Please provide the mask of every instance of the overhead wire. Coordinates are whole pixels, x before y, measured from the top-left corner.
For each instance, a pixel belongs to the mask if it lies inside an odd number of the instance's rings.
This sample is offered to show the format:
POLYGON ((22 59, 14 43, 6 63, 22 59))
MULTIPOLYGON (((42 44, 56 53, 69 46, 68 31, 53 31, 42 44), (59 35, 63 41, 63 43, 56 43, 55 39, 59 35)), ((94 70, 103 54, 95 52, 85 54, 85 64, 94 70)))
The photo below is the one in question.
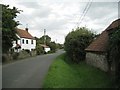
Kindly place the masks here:
POLYGON ((79 27, 83 20, 88 11, 91 6, 92 2, 92 0, 88 0, 90 1, 88 2, 87 3, 83 11, 83 12, 78 20, 78 21, 75 26, 74 28, 75 28, 79 27))
MULTIPOLYGON (((78 20, 77 25, 78 27, 79 22, 83 16, 89 4, 89 2, 88 2, 85 7, 83 11, 83 12, 78 20)), ((89 1, 90 1, 91 0, 89 0, 89 1)))
POLYGON ((83 20, 91 6, 92 2, 93 1, 91 0, 91 2, 90 2, 88 7, 87 7, 86 11, 78 25, 79 26, 80 26, 83 20))

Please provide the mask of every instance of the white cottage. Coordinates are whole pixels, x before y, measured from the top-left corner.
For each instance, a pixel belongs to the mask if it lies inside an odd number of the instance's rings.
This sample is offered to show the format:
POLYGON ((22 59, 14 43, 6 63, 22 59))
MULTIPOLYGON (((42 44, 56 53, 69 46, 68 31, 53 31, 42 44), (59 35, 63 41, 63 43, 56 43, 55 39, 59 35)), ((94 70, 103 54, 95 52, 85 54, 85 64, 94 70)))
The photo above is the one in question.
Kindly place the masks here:
POLYGON ((50 47, 46 45, 42 44, 40 44, 41 48, 42 46, 43 48, 46 53, 50 51, 50 47))
POLYGON ((28 28, 24 29, 26 30, 18 29, 17 30, 17 34, 16 34, 19 39, 17 41, 13 41, 13 46, 14 50, 19 52, 19 51, 24 49, 25 50, 26 49, 31 51, 32 50, 36 48, 36 41, 34 37, 28 32, 28 28))

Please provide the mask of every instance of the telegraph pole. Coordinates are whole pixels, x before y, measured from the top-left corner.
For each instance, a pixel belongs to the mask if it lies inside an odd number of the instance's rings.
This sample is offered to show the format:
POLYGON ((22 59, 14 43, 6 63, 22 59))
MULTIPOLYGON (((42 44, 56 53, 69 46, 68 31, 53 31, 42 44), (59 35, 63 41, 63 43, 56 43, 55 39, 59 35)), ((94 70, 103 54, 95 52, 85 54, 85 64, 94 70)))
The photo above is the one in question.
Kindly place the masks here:
POLYGON ((44 45, 46 45, 46 35, 45 37, 46 33, 46 29, 44 29, 44 45))

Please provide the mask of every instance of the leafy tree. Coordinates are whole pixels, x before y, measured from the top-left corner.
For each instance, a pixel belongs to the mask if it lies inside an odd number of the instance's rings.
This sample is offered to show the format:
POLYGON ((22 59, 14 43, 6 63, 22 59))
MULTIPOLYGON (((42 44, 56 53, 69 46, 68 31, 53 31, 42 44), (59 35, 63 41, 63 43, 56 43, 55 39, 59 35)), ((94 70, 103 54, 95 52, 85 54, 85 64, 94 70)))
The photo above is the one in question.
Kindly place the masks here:
POLYGON ((47 35, 40 37, 37 41, 37 43, 41 44, 39 43, 44 44, 44 36, 46 40, 45 39, 46 42, 45 43, 47 44, 51 42, 51 37, 50 37, 47 35))
POLYGON ((115 70, 116 68, 114 75, 115 73, 115 78, 114 78, 116 82, 115 84, 120 88, 120 27, 114 29, 117 29, 112 31, 114 32, 110 32, 109 35, 109 40, 108 51, 109 55, 108 60, 110 65, 112 62, 115 62, 115 70))
POLYGON ((63 48, 62 44, 57 43, 56 46, 57 49, 63 49, 63 48))
POLYGON ((72 61, 73 59, 73 61, 78 63, 80 60, 84 60, 85 58, 85 53, 86 55, 85 50, 85 48, 90 44, 93 39, 95 35, 85 27, 80 28, 78 27, 74 32, 74 30, 67 35, 65 39, 65 44, 64 42, 66 52, 67 54, 71 59, 72 61))
MULTIPOLYGON (((56 50, 56 43, 55 42, 51 42, 51 37, 50 37, 47 35, 45 35, 46 41, 47 42, 45 42, 47 46, 49 46, 51 50, 51 52, 55 52, 56 50)), ((39 47, 39 44, 44 44, 44 36, 43 36, 39 38, 36 38, 37 42, 37 47, 39 47)))
POLYGON ((56 50, 56 43, 55 42, 51 42, 47 45, 50 47, 51 51, 51 52, 55 52, 56 50))
POLYGON ((37 55, 44 54, 44 50, 43 47, 42 47, 38 44, 36 47, 36 51, 37 55))
POLYGON ((13 9, 9 8, 9 5, 2 5, 2 52, 5 53, 8 51, 9 51, 9 50, 12 46, 12 41, 17 40, 16 32, 15 28, 16 30, 16 28, 19 24, 19 22, 14 20, 17 16, 18 13, 20 13, 20 9, 19 11, 16 7, 11 8, 13 9))

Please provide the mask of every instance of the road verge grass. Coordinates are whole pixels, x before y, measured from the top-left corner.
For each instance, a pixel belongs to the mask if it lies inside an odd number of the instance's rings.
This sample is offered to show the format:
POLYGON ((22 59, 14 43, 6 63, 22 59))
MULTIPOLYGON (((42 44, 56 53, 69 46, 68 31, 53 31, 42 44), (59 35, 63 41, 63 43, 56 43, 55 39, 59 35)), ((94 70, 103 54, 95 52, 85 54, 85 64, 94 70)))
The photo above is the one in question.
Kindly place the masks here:
POLYGON ((107 73, 103 72, 100 70, 96 68, 86 64, 85 61, 83 61, 78 64, 73 63, 68 60, 66 56, 66 54, 61 54, 63 55, 58 56, 53 63, 49 69, 47 76, 46 76, 44 81, 43 84, 43 88, 110 88, 111 86, 111 82, 109 76, 108 77, 107 73))

